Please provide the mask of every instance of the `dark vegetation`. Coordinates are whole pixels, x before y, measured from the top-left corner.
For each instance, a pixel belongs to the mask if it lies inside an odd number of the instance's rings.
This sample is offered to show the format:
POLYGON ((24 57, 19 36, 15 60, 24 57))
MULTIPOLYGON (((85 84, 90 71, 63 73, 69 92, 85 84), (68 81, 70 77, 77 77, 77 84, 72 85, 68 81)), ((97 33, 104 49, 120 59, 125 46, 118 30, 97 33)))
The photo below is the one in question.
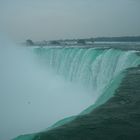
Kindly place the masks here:
POLYGON ((95 41, 102 41, 107 42, 105 41, 110 42, 140 42, 140 36, 137 36, 133 37, 103 37, 95 38, 95 41))
POLYGON ((29 46, 34 46, 35 45, 33 41, 29 39, 27 40, 26 41, 26 45, 29 46))
POLYGON ((76 43, 84 45, 86 44, 86 40, 84 39, 80 39, 76 41, 78 42, 76 43))
POLYGON ((55 46, 60 45, 64 46, 62 45, 89 45, 94 44, 95 40, 97 42, 140 42, 140 36, 135 36, 131 37, 99 37, 95 38, 79 39, 72 39, 58 40, 46 41, 34 42, 30 39, 27 40, 26 43, 27 46, 45 46, 50 45, 55 46))

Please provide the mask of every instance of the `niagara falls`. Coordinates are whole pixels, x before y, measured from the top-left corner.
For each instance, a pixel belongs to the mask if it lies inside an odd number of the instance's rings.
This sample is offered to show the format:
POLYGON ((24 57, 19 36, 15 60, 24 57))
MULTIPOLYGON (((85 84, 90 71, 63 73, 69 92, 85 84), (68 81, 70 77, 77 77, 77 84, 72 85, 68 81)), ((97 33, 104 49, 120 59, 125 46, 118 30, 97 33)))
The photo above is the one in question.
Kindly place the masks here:
POLYGON ((105 0, 101 1, 93 0, 70 0, 72 1, 64 0, 0 0, 0 93, 0 140, 140 140, 140 19, 139 15, 140 11, 140 2, 136 0, 105 0))

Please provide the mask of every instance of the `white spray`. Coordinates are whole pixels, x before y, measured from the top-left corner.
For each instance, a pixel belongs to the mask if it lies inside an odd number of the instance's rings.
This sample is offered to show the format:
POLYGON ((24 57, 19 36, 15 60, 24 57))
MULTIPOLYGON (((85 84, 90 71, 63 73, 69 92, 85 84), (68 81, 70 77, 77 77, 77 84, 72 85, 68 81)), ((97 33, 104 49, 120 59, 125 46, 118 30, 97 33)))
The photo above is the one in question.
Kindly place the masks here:
POLYGON ((69 116, 76 115, 84 109, 93 103, 93 98, 91 98, 91 94, 87 94, 84 88, 78 86, 68 82, 56 75, 49 69, 43 69, 37 62, 29 48, 28 51, 24 48, 19 46, 17 47, 14 45, 1 40, 0 47, 0 140, 7 140, 15 137, 20 134, 30 133, 40 131, 45 129, 57 121, 61 119, 69 116))

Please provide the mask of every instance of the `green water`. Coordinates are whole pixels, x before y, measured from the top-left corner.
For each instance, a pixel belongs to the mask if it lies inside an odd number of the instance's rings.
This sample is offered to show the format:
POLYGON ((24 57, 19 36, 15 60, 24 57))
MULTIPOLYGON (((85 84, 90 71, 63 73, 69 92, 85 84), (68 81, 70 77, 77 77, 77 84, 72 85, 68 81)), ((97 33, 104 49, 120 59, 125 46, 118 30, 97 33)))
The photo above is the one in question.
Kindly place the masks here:
MULTIPOLYGON (((95 101, 92 105, 82 112, 81 113, 80 115, 83 115, 89 113, 95 108, 104 103, 110 98, 113 96, 114 92, 117 88, 125 75, 125 71, 126 69, 131 67, 135 67, 140 64, 140 57, 136 55, 137 54, 133 51, 124 51, 112 49, 105 50, 89 48, 90 49, 78 48, 35 48, 37 49, 33 49, 40 64, 51 68, 56 74, 60 75, 70 82, 80 84, 88 90, 93 91, 93 95, 92 96, 95 101)), ((67 118, 61 120, 48 129, 52 129, 55 127, 57 127, 62 125, 73 120, 76 116, 67 118)), ((32 135, 27 135, 18 137, 13 140, 32 140, 36 134, 32 135)))

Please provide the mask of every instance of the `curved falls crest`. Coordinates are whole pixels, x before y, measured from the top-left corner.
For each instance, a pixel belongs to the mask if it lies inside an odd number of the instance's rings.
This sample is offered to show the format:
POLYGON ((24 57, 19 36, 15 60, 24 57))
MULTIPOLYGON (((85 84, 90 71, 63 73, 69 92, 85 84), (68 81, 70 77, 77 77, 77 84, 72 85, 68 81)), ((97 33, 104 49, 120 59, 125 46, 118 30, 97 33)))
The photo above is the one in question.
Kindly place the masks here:
MULTIPOLYGON (((34 48, 30 49, 28 50, 34 53, 37 60, 40 65, 47 68, 49 67, 55 74, 59 75, 65 79, 67 81, 71 82, 72 84, 79 85, 83 87, 87 90, 87 94, 91 94, 91 97, 93 101, 93 104, 88 107, 88 108, 81 112, 81 115, 91 112, 94 108, 104 103, 110 98, 112 97, 115 91, 121 82, 122 78, 126 75, 125 70, 128 68, 135 67, 139 65, 140 63, 140 58, 136 53, 138 52, 134 51, 125 51, 114 49, 107 49, 85 48, 34 48)), ((60 126, 76 118, 74 117, 70 117, 65 119, 58 122, 48 129, 51 129, 55 127, 60 126)), ((28 135, 20 136, 13 140, 33 140, 33 139, 36 134, 31 134, 33 135, 28 135)))
POLYGON ((44 64, 49 65, 57 74, 61 75, 67 80, 73 82, 78 83, 87 88, 87 90, 92 90, 93 95, 92 96, 97 99, 103 94, 105 89, 116 79, 120 80, 119 79, 118 76, 122 77, 122 72, 126 69, 132 67, 136 67, 139 63, 140 65, 140 57, 137 56, 135 51, 124 51, 112 49, 106 49, 104 50, 91 48, 87 49, 83 48, 43 48, 39 48, 35 50, 36 52, 40 57, 44 64))

